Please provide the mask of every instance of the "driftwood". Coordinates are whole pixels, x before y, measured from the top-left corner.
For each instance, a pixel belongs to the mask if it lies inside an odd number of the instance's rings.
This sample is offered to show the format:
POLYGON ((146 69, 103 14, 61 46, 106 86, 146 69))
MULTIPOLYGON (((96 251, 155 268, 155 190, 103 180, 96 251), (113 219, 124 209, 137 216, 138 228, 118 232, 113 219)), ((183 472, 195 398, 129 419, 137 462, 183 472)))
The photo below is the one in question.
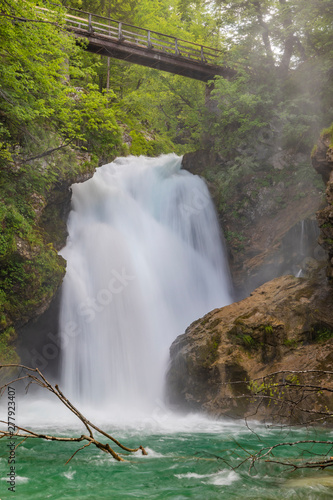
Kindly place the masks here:
POLYGON ((52 441, 86 443, 77 449, 67 461, 66 464, 81 450, 91 445, 94 445, 101 450, 109 454, 117 461, 126 461, 107 443, 102 443, 95 438, 93 431, 97 432, 126 452, 132 453, 141 450, 143 455, 148 455, 143 446, 133 449, 125 446, 112 436, 101 429, 84 417, 80 411, 67 399, 60 389, 58 385, 53 386, 45 377, 38 368, 32 368, 17 364, 8 364, 6 365, 0 365, 0 370, 7 369, 16 372, 16 375, 4 383, 0 387, 0 397, 4 394, 5 390, 14 384, 21 381, 27 382, 26 389, 27 392, 31 384, 35 384, 47 390, 52 393, 82 422, 86 429, 87 433, 77 437, 62 437, 51 435, 38 433, 15 425, 13 418, 9 415, 13 414, 15 406, 8 406, 8 421, 0 420, 0 423, 7 425, 7 430, 0 430, 0 439, 7 437, 13 438, 18 437, 22 439, 15 448, 21 444, 26 440, 31 438, 52 441))

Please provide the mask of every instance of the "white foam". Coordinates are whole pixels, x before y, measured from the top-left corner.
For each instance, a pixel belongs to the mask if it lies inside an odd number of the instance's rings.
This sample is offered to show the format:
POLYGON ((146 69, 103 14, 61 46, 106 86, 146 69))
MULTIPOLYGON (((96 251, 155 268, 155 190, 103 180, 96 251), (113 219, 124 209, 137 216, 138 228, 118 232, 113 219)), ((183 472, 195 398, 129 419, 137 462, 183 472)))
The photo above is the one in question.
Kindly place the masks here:
MULTIPOLYGON (((194 413, 185 415, 171 412, 161 401, 157 401, 154 409, 148 408, 144 411, 126 411, 120 407, 118 412, 107 406, 98 408, 91 405, 83 405, 73 401, 78 410, 91 422, 112 435, 117 434, 147 435, 156 434, 163 436, 178 434, 185 434, 179 439, 185 439, 187 434, 214 434, 224 436, 228 434, 236 437, 250 432, 243 421, 236 421, 210 418, 202 414, 194 413)), ((19 395, 19 408, 17 416, 17 425, 34 431, 39 430, 60 435, 67 435, 69 431, 81 432, 84 427, 82 422, 67 408, 59 400, 50 398, 41 399, 41 394, 37 399, 36 394, 19 395)), ((266 429, 262 426, 256 426, 256 432, 265 433, 266 429)))
MULTIPOLYGON (((15 483, 18 484, 23 484, 28 482, 29 480, 29 478, 21 476, 16 475, 15 478, 15 483)), ((7 478, 1 478, 1 481, 6 481, 9 479, 7 478)))
POLYGON ((74 470, 71 470, 64 472, 62 475, 68 479, 71 480, 73 480, 76 473, 76 471, 74 470))
POLYGON ((160 454, 162 453, 157 452, 152 449, 148 447, 145 447, 145 451, 147 452, 147 455, 143 455, 141 450, 139 450, 131 455, 132 456, 140 457, 145 458, 164 458, 171 455, 160 454))
POLYGON ((207 484, 212 484, 218 486, 223 486, 230 485, 241 478, 239 476, 235 471, 219 471, 218 473, 206 474, 200 474, 192 472, 181 474, 174 475, 179 479, 200 479, 202 483, 207 484))

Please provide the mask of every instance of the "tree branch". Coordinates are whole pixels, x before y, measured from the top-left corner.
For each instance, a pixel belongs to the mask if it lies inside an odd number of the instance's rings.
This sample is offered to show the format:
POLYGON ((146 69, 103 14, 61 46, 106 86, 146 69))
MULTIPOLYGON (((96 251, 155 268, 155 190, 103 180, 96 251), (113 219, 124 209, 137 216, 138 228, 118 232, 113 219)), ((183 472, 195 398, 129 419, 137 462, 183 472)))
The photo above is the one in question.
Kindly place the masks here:
POLYGON ((193 106, 191 102, 185 97, 178 92, 170 83, 166 77, 162 76, 161 77, 163 80, 172 91, 173 92, 188 106, 191 108, 193 108, 193 106))
POLYGON ((284 50, 279 67, 280 75, 284 78, 286 77, 289 69, 290 63, 291 58, 293 54, 294 45, 295 41, 294 31, 292 27, 293 25, 291 13, 290 9, 285 0, 279 0, 279 2, 282 7, 282 14, 283 18, 282 23, 284 28, 286 32, 286 36, 284 44, 284 50))
MULTIPOLYGON (((272 402, 272 421, 280 423, 292 419, 298 423, 290 425, 313 425, 322 422, 332 422, 333 414, 329 400, 311 399, 315 395, 325 393, 329 395, 333 392, 332 381, 333 372, 328 370, 280 370, 252 380, 223 382, 223 385, 244 384, 249 392, 235 396, 226 394, 225 399, 232 401, 242 397, 251 402, 252 407, 250 407, 251 415, 247 414, 246 421, 247 427, 250 428, 247 422, 249 418, 255 418, 263 404, 268 407, 272 402), (326 386, 317 384, 319 376, 327 378, 326 386), (311 374, 312 378, 305 378, 311 374)), ((333 467, 333 457, 328 455, 333 447, 333 441, 327 440, 306 439, 295 441, 281 442, 271 446, 262 447, 259 451, 252 453, 240 446, 247 456, 239 457, 243 459, 235 468, 239 467, 246 462, 249 462, 249 472, 258 463, 262 461, 290 467, 294 470, 299 469, 324 469, 328 467, 333 467), (297 459, 273 458, 273 453, 277 448, 301 445, 303 444, 327 446, 326 453, 312 452, 318 459, 311 461, 306 461, 302 458, 299 464, 297 459)), ((303 452, 310 453, 310 449, 303 452)))
POLYGON ((51 154, 54 152, 67 147, 68 146, 72 143, 74 139, 72 139, 58 147, 48 150, 38 155, 25 159, 19 160, 19 162, 20 164, 32 161, 36 159, 42 158, 51 154))
POLYGON ((275 62, 270 40, 270 34, 268 24, 264 21, 260 3, 255 1, 254 5, 257 14, 257 18, 259 25, 263 28, 261 33, 266 52, 267 58, 270 63, 273 67, 275 62))
POLYGON ((11 19, 15 21, 22 22, 28 22, 37 23, 50 24, 55 26, 59 26, 58 23, 51 21, 42 20, 32 19, 28 19, 23 17, 19 17, 14 15, 7 14, 2 12, 0 12, 0 16, 5 17, 11 19))
MULTIPOLYGON (((26 387, 26 391, 32 383, 46 389, 57 397, 61 402, 65 406, 83 423, 89 435, 82 435, 78 437, 61 437, 39 433, 33 431, 22 427, 16 426, 16 432, 11 432, 0 429, 0 438, 16 436, 26 439, 35 438, 51 441, 72 442, 76 442, 89 441, 76 451, 66 463, 67 464, 75 455, 79 451, 93 444, 101 450, 109 454, 118 461, 125 461, 122 457, 112 449, 108 443, 102 443, 96 440, 93 434, 93 430, 95 430, 124 450, 128 452, 136 452, 140 449, 143 455, 147 455, 146 451, 142 445, 134 449, 125 446, 112 436, 104 431, 88 420, 81 413, 65 396, 60 389, 58 385, 52 386, 38 368, 32 368, 19 364, 8 364, 6 365, 0 365, 0 369, 16 369, 20 371, 19 375, 4 384, 0 387, 0 395, 3 395, 5 388, 17 382, 24 380, 28 382, 26 387), (20 375, 23 370, 24 374, 20 375)), ((10 422, 0 421, 0 423, 9 425, 10 422)))

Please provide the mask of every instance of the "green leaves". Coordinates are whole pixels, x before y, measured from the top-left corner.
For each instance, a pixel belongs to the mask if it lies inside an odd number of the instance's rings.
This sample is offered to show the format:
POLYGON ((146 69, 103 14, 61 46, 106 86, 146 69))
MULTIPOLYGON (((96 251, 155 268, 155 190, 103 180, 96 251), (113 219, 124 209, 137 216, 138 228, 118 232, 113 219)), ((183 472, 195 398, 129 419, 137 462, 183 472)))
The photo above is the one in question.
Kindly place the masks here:
MULTIPOLYGON (((71 141, 85 147, 88 142, 92 145, 92 151, 97 153, 104 148, 100 145, 107 142, 108 151, 120 143, 120 131, 110 104, 114 94, 110 91, 107 98, 89 83, 95 73, 96 62, 84 57, 81 48, 76 44, 75 39, 62 28, 64 20, 64 8, 45 2, 42 10, 38 6, 36 0, 9 0, 6 4, 6 15, 0 29, 0 113, 4 119, 0 129, 1 157, 8 160, 11 152, 8 141, 18 143, 20 155, 27 149, 31 150, 30 144, 40 144, 40 155, 47 149, 39 140, 40 133, 37 129, 48 129, 50 133, 58 135, 58 146, 63 141, 71 141), (76 84, 84 84, 83 88, 77 90, 76 84), (100 129, 102 137, 97 137, 100 129), (83 60, 86 66, 83 70, 83 60)), ((33 154, 38 155, 36 149, 33 154)))
POLYGON ((62 81, 65 77, 65 60, 71 52, 76 50, 72 39, 60 32, 58 25, 61 24, 61 9, 57 8, 55 12, 41 11, 37 10, 35 1, 24 2, 20 0, 16 2, 12 0, 6 3, 6 16, 0 26, 0 92, 2 98, 0 102, 0 113, 5 117, 0 139, 5 139, 6 134, 21 141, 27 134, 27 126, 36 120, 47 119, 54 115, 63 103, 63 85, 62 81))
POLYGON ((214 84, 214 88, 211 93, 213 98, 217 103, 218 112, 212 117, 213 123, 211 130, 216 138, 215 147, 227 154, 243 141, 248 141, 250 136, 255 136, 260 128, 266 124, 265 108, 262 95, 255 90, 253 84, 249 75, 240 73, 234 80, 230 81, 217 77, 214 84))

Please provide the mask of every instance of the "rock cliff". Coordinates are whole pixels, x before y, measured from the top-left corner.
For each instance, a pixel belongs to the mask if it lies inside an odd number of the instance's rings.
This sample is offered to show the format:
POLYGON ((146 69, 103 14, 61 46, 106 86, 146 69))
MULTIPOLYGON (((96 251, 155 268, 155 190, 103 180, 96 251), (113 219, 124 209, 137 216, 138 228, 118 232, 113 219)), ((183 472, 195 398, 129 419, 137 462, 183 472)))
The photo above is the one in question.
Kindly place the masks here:
POLYGON ((331 281, 333 278, 333 145, 333 133, 331 129, 322 134, 312 155, 312 163, 315 170, 322 175, 323 180, 326 184, 326 196, 327 206, 317 213, 317 218, 320 231, 319 242, 322 247, 327 251, 328 255, 327 276, 331 281))
POLYGON ((321 207, 324 185, 311 166, 311 161, 307 155, 271 150, 267 145, 259 152, 268 155, 263 161, 246 155, 228 162, 212 151, 201 151, 184 155, 183 168, 204 177, 214 200, 220 224, 223 229, 228 250, 230 267, 238 298, 243 298, 256 288, 267 281, 283 274, 297 274, 307 263, 303 261, 309 257, 318 259, 324 257, 324 253, 318 245, 317 240, 319 232, 314 213, 321 207), (300 249, 302 235, 306 231, 306 248, 300 249), (251 161, 251 168, 245 165, 251 161))

